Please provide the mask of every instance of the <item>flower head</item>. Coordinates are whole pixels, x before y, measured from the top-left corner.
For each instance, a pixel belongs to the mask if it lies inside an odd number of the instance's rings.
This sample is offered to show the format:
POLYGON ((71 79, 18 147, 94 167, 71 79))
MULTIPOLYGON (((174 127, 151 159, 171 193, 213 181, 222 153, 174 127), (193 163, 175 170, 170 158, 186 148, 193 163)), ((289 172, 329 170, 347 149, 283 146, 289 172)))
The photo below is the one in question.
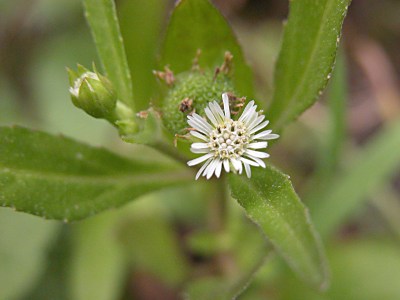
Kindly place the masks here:
POLYGON ((268 125, 269 121, 264 121, 265 116, 256 111, 257 107, 252 100, 249 102, 237 120, 232 119, 229 104, 229 98, 227 93, 222 94, 223 104, 223 110, 216 101, 210 102, 204 110, 210 123, 199 115, 195 113, 188 117, 188 124, 194 129, 190 133, 195 137, 203 141, 194 143, 190 146, 193 153, 200 153, 204 155, 188 162, 188 166, 193 166, 204 162, 196 176, 196 181, 200 176, 204 176, 209 180, 214 174, 219 179, 223 167, 227 173, 231 171, 241 174, 244 168, 248 178, 252 177, 250 166, 261 167, 265 168, 265 164, 262 159, 269 157, 269 154, 256 150, 267 148, 268 144, 267 140, 275 139, 280 136, 276 134, 271 134, 272 130, 266 130, 259 132, 268 125))

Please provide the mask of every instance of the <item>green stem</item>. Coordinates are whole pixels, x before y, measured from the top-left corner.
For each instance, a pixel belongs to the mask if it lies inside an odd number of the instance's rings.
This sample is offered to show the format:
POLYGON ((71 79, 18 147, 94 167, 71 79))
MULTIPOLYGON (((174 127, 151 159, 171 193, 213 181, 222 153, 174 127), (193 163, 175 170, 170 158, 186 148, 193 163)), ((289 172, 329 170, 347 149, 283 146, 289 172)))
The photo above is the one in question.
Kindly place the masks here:
MULTIPOLYGON (((227 182, 226 177, 222 173, 221 178, 217 179, 213 179, 214 183, 212 192, 212 196, 210 200, 209 223, 210 228, 214 233, 216 235, 224 235, 224 232, 228 230, 228 206, 229 194, 227 188, 227 182)), ((234 259, 229 251, 220 250, 215 257, 216 266, 217 264, 220 273, 228 277, 232 274, 236 272, 237 267, 234 259)))
POLYGON ((126 104, 134 111, 134 103, 131 78, 119 25, 114 0, 83 0, 85 11, 85 15, 93 36, 99 56, 107 76, 113 84, 121 100, 126 104))
POLYGON ((218 233, 222 232, 226 228, 227 214, 227 201, 228 196, 225 176, 222 174, 221 178, 212 180, 213 182, 212 196, 210 200, 209 223, 210 229, 218 233))

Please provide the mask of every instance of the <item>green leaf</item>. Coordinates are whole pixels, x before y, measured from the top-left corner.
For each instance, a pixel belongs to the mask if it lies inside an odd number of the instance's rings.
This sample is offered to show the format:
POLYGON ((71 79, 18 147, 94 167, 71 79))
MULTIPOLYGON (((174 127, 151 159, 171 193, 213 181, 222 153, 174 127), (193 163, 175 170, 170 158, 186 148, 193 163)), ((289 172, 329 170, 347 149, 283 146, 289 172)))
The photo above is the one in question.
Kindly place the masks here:
POLYGON ((150 105, 150 101, 154 93, 157 81, 152 71, 157 68, 156 55, 159 49, 159 43, 161 31, 165 21, 167 1, 163 0, 130 0, 122 2, 118 9, 118 14, 129 66, 133 84, 133 92, 136 106, 138 111, 148 109, 150 105))
POLYGON ((229 178, 232 195, 244 209, 249 218, 261 227, 261 229, 271 242, 277 251, 296 272, 307 282, 322 289, 327 285, 328 275, 324 254, 318 237, 313 227, 307 210, 298 197, 295 192, 288 177, 269 165, 266 169, 255 169, 251 179, 244 178, 236 175, 231 175, 229 178))
POLYGON ((181 184, 193 180, 192 174, 188 168, 182 169, 174 163, 146 162, 138 152, 138 160, 129 160, 116 155, 104 149, 91 147, 61 136, 57 137, 44 133, 17 127, 15 128, 1 127, 0 132, 0 138, 2 142, 0 146, 0 205, 14 207, 18 210, 44 217, 54 219, 75 220, 84 218, 110 208, 118 207, 144 194, 164 188, 181 184))
POLYGON ((118 298, 123 288, 123 282, 126 269, 124 262, 123 251, 116 235, 116 222, 120 216, 120 211, 116 212, 115 211, 106 213, 73 225, 72 232, 72 247, 70 269, 70 284, 69 288, 71 295, 71 299, 78 300, 94 299, 101 300, 113 300, 118 298))
POLYGON ((49 245, 54 239, 59 227, 55 222, 46 221, 24 214, 12 212, 10 209, 0 208, 0 299, 18 299, 34 286, 39 279, 45 268, 46 256, 46 250, 49 245))
POLYGON ((209 68, 213 69, 222 64, 224 57, 224 52, 229 51, 234 56, 233 61, 233 68, 234 84, 238 91, 242 96, 253 97, 253 78, 251 70, 245 62, 242 51, 230 27, 227 22, 217 9, 207 0, 180 0, 176 6, 171 16, 162 50, 161 66, 169 65, 172 71, 179 73, 191 69, 197 50, 200 49, 201 53, 199 60, 199 64, 201 68, 209 68))
POLYGON ((133 109, 134 107, 131 78, 126 56, 122 38, 119 27, 114 0, 83 0, 86 18, 90 26, 99 56, 107 76, 113 84, 121 100, 133 109))
POLYGON ((318 199, 310 203, 310 209, 317 228, 323 237, 328 235, 360 205, 363 201, 368 200, 366 196, 388 180, 393 173, 397 171, 400 164, 400 130, 400 120, 383 128, 380 133, 361 150, 356 155, 356 159, 347 165, 347 171, 339 176, 329 189, 318 199))
POLYGON ((273 124, 275 129, 279 129, 302 113, 316 101, 326 85, 331 74, 340 37, 342 25, 350 0, 304 0, 300 1, 290 1, 290 12, 284 33, 282 46, 275 69, 274 84, 274 96, 269 111, 271 124, 273 124))

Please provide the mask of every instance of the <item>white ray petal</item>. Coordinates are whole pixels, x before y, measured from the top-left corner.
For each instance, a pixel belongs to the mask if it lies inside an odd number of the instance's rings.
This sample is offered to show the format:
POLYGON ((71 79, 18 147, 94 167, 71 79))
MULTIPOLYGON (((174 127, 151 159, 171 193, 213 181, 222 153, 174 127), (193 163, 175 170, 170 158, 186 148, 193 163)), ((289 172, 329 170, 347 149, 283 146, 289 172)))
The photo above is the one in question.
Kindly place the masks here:
POLYGON ((190 134, 204 141, 208 142, 210 140, 207 137, 197 131, 193 130, 192 131, 191 129, 190 134))
POLYGON ((239 174, 242 174, 243 168, 242 162, 240 160, 239 162, 239 174))
POLYGON ((218 103, 219 102, 214 101, 213 104, 216 110, 221 117, 224 117, 225 116, 223 111, 218 103))
POLYGON ((230 171, 230 163, 228 159, 225 159, 223 162, 224 168, 227 173, 231 172, 230 171))
POLYGON ((263 139, 264 137, 269 135, 272 131, 273 130, 267 130, 262 132, 261 132, 257 134, 252 137, 253 140, 259 139, 263 139))
POLYGON ((251 178, 251 170, 250 166, 246 163, 244 163, 244 165, 247 177, 250 178, 251 178))
POLYGON ((256 143, 251 143, 246 147, 253 149, 258 149, 267 148, 268 144, 268 142, 254 142, 256 143))
POLYGON ((248 125, 248 130, 251 130, 252 129, 259 124, 265 119, 265 116, 263 115, 259 116, 252 122, 252 123, 248 125))
POLYGON ((191 160, 187 162, 188 166, 193 166, 198 164, 204 161, 213 156, 213 153, 209 153, 207 154, 202 156, 195 159, 191 160))
POLYGON ((276 139, 280 137, 278 134, 269 134, 262 139, 267 140, 269 140, 276 139))
POLYGON ((221 173, 222 168, 222 164, 223 164, 221 160, 219 158, 216 166, 215 173, 215 174, 217 178, 219 178, 221 173))
POLYGON ((262 158, 266 158, 270 156, 268 153, 257 151, 252 151, 254 150, 247 149, 246 152, 249 156, 254 157, 262 158))
POLYGON ((264 122, 253 128, 249 133, 252 134, 260 130, 265 127, 269 124, 269 121, 268 120, 264 122))
POLYGON ((242 114, 242 115, 239 119, 239 121, 241 121, 246 124, 247 121, 249 117, 250 117, 254 114, 256 113, 257 106, 255 105, 251 107, 247 112, 242 114))
POLYGON ((203 118, 199 115, 195 113, 192 114, 193 119, 197 121, 210 131, 214 128, 203 118))
POLYGON ((243 169, 242 166, 242 161, 238 159, 231 159, 231 161, 236 171, 238 171, 239 174, 241 174, 243 169))
POLYGON ((209 107, 213 113, 219 123, 223 122, 225 116, 221 108, 217 102, 216 101, 212 101, 214 102, 209 103, 209 107))
POLYGON ((266 166, 264 162, 264 161, 259 158, 247 155, 247 157, 250 157, 248 158, 256 162, 257 164, 263 168, 266 168, 266 166))
POLYGON ((231 158, 231 161, 233 166, 236 171, 240 171, 239 170, 241 167, 241 162, 238 160, 234 158, 231 158))
POLYGON ((242 113, 240 119, 239 117, 239 121, 242 121, 248 110, 252 108, 254 104, 254 101, 253 100, 249 102, 246 106, 242 113))
POLYGON ((208 165, 212 160, 212 158, 209 158, 202 166, 197 173, 195 179, 196 180, 198 179, 203 171, 208 165))
POLYGON ((225 116, 226 119, 230 119, 231 118, 230 113, 229 101, 229 97, 227 93, 223 93, 222 95, 223 103, 224 108, 225 116))
POLYGON ((210 131, 205 127, 197 121, 192 118, 189 119, 189 116, 187 121, 189 125, 193 128, 194 128, 198 131, 206 135, 208 135, 210 131))
POLYGON ((191 146, 191 148, 196 149, 202 149, 209 148, 209 147, 208 143, 193 143, 191 146))
POLYGON ((203 149, 195 149, 191 148, 190 150, 192 153, 201 154, 209 153, 210 151, 210 149, 209 148, 203 149))
POLYGON ((246 158, 242 157, 240 157, 240 159, 242 162, 247 164, 250 165, 257 167, 260 166, 258 163, 246 158))
POLYGON ((258 112, 256 111, 257 107, 255 105, 253 109, 243 121, 247 128, 249 129, 251 124, 257 120, 258 116, 258 112))
POLYGON ((219 125, 218 124, 218 123, 214 115, 208 106, 207 108, 206 106, 205 110, 204 110, 207 116, 213 124, 215 126, 219 125))
POLYGON ((206 171, 207 176, 206 174, 206 176, 207 180, 211 178, 212 176, 213 175, 218 163, 218 160, 214 159, 216 160, 213 160, 207 168, 206 171))

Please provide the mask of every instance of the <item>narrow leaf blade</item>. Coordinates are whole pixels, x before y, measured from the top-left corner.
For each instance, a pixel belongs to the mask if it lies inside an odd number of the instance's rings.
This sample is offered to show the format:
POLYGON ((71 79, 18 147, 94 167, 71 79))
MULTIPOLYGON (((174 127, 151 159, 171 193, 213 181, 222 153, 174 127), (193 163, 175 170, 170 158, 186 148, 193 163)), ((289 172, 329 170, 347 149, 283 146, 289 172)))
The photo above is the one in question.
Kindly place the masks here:
POLYGON ((328 274, 324 254, 318 237, 313 227, 307 210, 296 194, 287 176, 272 167, 268 166, 266 170, 262 169, 255 169, 251 179, 244 178, 236 175, 229 176, 232 195, 245 210, 249 218, 259 225, 261 229, 274 246, 277 251, 296 272, 307 282, 322 289, 327 286, 328 274))
POLYGON ((334 63, 341 32, 342 25, 350 0, 305 0, 303 1, 291 1, 289 18, 284 33, 283 42, 276 66, 274 80, 274 94, 270 109, 270 120, 277 130, 297 117, 316 101, 328 82, 334 63))
POLYGON ((164 23, 168 1, 162 0, 131 0, 122 2, 118 8, 121 30, 124 40, 125 49, 132 78, 133 90, 137 111, 148 109, 150 105, 150 101, 153 96, 157 81, 152 72, 157 68, 156 56, 160 46, 160 37, 162 26, 164 23))
POLYGON ((166 187, 174 186, 192 180, 192 174, 173 163, 148 162, 139 159, 135 161, 120 157, 104 149, 91 147, 64 137, 57 137, 44 133, 17 127, 13 128, 3 127, 0 130, 0 137, 2 141, 0 145, 0 205, 17 208, 15 209, 47 218, 55 219, 74 220, 84 218, 110 208, 118 207, 131 200, 144 194, 166 187))
POLYGON ((101 61, 107 76, 113 84, 121 100, 131 107, 133 109, 134 108, 132 88, 131 78, 126 56, 123 44, 123 40, 120 32, 114 0, 84 0, 85 14, 91 30, 97 49, 101 61))

